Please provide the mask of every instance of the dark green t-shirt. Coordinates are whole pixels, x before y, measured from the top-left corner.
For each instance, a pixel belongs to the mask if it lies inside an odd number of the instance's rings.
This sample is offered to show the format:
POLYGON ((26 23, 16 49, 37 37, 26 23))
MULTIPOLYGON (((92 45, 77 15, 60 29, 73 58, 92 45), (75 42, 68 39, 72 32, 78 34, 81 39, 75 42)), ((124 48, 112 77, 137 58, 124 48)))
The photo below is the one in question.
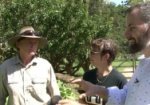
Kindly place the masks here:
POLYGON ((123 87, 127 82, 126 78, 119 72, 116 70, 114 69, 110 72, 111 73, 106 76, 99 78, 97 78, 97 69, 92 69, 94 70, 90 70, 84 73, 86 74, 83 75, 83 79, 92 83, 95 84, 101 85, 107 87, 116 86, 120 89, 124 88, 123 87))
MULTIPOLYGON (((98 79, 97 74, 97 69, 92 69, 94 70, 90 70, 84 73, 86 74, 83 75, 83 79, 92 83, 95 84, 99 85, 104 86, 107 88, 107 87, 116 86, 120 89, 124 88, 123 87, 127 82, 127 80, 121 73, 114 69, 106 76, 102 77, 99 77, 98 79)), ((107 104, 106 103, 103 99, 102 104, 103 105, 107 104)), ((81 93, 83 93, 83 91, 78 91, 81 93)))

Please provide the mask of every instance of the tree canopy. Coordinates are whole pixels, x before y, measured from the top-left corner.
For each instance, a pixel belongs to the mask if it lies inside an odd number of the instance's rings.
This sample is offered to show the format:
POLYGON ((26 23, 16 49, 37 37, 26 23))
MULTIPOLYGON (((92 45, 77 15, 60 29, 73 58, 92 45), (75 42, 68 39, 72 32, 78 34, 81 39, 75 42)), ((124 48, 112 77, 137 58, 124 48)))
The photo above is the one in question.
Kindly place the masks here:
POLYGON ((92 39, 99 37, 106 38, 106 37, 114 39, 122 47, 119 49, 125 49, 120 53, 126 52, 126 45, 122 34, 124 30, 124 23, 125 17, 123 13, 126 7, 126 4, 117 6, 112 3, 107 3, 102 0, 39 0, 0 0, 0 29, 1 45, 0 54, 1 62, 15 54, 15 50, 7 45, 7 40, 17 34, 21 27, 29 25, 34 27, 42 36, 47 38, 49 44, 44 48, 39 51, 39 55, 49 60, 52 64, 56 72, 59 72, 71 74, 75 74, 82 67, 85 71, 89 69, 90 63, 88 57, 88 53, 90 49, 89 45, 92 39))

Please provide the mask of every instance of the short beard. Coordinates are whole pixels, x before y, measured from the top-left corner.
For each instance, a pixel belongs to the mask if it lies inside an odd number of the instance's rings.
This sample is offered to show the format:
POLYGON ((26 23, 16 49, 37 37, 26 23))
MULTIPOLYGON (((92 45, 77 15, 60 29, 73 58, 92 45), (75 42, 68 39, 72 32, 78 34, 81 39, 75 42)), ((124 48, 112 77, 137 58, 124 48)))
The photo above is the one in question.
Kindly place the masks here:
POLYGON ((142 50, 143 48, 144 50, 145 44, 145 43, 140 41, 140 43, 136 43, 129 45, 129 53, 134 54, 142 50))
POLYGON ((146 46, 149 40, 148 31, 146 32, 142 35, 140 35, 142 36, 138 38, 138 42, 137 40, 134 44, 129 45, 129 50, 131 54, 134 54, 143 50, 146 46))

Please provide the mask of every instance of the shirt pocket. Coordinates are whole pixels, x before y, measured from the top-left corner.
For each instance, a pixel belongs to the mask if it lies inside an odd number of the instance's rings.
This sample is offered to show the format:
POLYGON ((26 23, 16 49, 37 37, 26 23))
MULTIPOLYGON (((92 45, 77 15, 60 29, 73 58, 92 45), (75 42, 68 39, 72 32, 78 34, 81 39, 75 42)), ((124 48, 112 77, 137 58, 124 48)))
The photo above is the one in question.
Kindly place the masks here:
POLYGON ((35 93, 40 94, 45 94, 46 92, 46 87, 47 81, 46 83, 46 78, 43 78, 39 77, 37 78, 33 78, 32 81, 32 85, 35 92, 35 93))
POLYGON ((40 77, 36 78, 32 78, 32 84, 35 89, 41 89, 44 88, 42 89, 46 88, 47 81, 46 83, 47 80, 45 79, 47 78, 43 78, 40 77))
POLYGON ((15 84, 19 83, 20 78, 16 75, 15 74, 14 72, 13 74, 11 74, 7 75, 8 83, 9 84, 15 84))
POLYGON ((10 92, 14 94, 17 94, 18 91, 20 91, 21 85, 19 81, 21 79, 17 78, 17 76, 12 75, 8 75, 7 77, 8 83, 8 87, 10 92))
POLYGON ((41 84, 46 84, 46 79, 44 78, 39 77, 37 78, 33 78, 32 80, 32 84, 34 85, 38 84, 36 85, 41 84))

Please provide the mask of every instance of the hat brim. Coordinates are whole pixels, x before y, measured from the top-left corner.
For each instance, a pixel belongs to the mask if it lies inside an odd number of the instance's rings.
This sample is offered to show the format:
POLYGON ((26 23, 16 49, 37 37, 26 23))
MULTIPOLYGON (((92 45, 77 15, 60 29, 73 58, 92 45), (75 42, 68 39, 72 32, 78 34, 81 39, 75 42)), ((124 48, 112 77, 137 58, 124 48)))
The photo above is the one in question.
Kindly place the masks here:
POLYGON ((39 41, 39 48, 44 48, 42 47, 46 46, 47 42, 48 41, 44 38, 36 36, 16 36, 8 40, 8 44, 12 47, 15 47, 16 49, 16 42, 21 38, 25 38, 38 39, 39 41))

